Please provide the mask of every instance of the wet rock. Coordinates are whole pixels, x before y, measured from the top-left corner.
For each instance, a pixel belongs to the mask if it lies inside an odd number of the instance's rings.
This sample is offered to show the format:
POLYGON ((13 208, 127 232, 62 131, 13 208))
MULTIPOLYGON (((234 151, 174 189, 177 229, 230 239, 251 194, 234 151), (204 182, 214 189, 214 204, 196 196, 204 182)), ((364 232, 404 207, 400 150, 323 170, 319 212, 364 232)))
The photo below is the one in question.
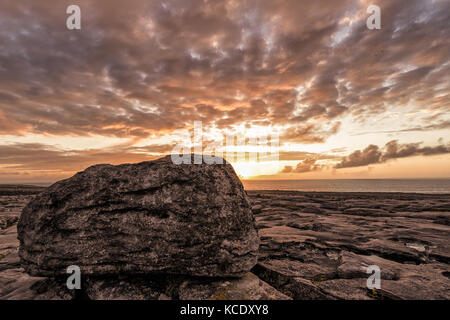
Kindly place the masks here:
POLYGON ((56 183, 34 198, 24 209, 18 224, 20 247, 19 253, 23 267, 30 275, 53 276, 64 274, 68 265, 78 265, 84 275, 152 273, 163 273, 202 276, 242 276, 256 264, 259 239, 248 199, 240 181, 230 164, 189 164, 175 165, 169 156, 157 160, 135 164, 111 165, 96 165, 70 178, 56 183))

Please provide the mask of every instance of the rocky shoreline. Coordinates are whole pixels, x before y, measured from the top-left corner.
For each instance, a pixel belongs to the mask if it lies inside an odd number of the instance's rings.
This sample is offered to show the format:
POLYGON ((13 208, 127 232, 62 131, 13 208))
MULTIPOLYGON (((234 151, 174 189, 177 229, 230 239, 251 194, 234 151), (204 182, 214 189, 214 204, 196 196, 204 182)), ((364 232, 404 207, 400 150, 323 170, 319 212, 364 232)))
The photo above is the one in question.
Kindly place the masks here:
POLYGON ((450 195, 435 195, 388 193, 334 193, 279 191, 248 191, 260 239, 258 263, 242 278, 212 278, 165 275, 118 276, 114 278, 87 276, 83 278, 84 290, 68 290, 65 285, 66 278, 33 277, 24 272, 18 254, 17 221, 23 208, 33 197, 28 190, 10 189, 3 193, 0 186, 0 299, 181 299, 185 300, 218 299, 450 299, 450 195), (381 290, 372 291, 366 288, 367 273, 366 268, 370 265, 378 265, 381 270, 381 290))

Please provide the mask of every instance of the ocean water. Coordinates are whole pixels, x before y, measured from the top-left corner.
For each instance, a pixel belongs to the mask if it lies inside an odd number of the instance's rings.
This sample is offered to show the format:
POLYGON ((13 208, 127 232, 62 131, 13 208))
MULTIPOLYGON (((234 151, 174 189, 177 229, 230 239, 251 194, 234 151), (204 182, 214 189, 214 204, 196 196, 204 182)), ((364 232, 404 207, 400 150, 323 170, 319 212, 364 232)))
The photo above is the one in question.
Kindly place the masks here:
POLYGON ((441 194, 450 194, 450 179, 339 179, 333 180, 244 180, 243 185, 246 190, 285 190, 306 191, 329 192, 393 192, 416 193, 441 194))
MULTIPOLYGON (((329 192, 394 192, 415 193, 438 194, 450 194, 450 179, 326 179, 322 180, 242 180, 245 190, 283 190, 306 191, 329 192)), ((29 185, 34 185, 47 187, 53 183, 26 183, 29 185)))

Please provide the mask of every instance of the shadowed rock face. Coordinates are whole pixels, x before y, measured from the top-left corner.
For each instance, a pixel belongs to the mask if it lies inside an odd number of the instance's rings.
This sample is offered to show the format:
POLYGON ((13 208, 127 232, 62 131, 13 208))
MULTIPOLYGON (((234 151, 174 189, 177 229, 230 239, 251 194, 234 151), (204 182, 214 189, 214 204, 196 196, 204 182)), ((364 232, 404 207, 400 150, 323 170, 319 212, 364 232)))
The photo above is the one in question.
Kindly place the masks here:
POLYGON ((30 275, 53 276, 66 273, 68 265, 78 265, 84 275, 95 275, 125 273, 165 273, 201 276, 241 276, 250 270, 257 262, 258 236, 248 199, 240 181, 229 163, 210 165, 205 164, 175 165, 169 156, 157 160, 138 164, 108 165, 96 165, 70 178, 56 183, 35 198, 24 208, 18 224, 18 235, 20 242, 19 253, 22 265, 30 275))

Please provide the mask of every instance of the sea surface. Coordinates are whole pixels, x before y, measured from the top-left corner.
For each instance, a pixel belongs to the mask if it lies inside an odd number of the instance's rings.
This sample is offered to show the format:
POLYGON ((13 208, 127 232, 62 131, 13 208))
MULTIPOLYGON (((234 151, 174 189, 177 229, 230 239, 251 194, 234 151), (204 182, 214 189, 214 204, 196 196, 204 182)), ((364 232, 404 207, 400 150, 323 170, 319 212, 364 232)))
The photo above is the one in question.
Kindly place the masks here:
POLYGON ((339 179, 331 180, 243 180, 245 190, 285 190, 306 191, 329 192, 393 192, 416 193, 441 194, 450 194, 450 179, 339 179))
MULTIPOLYGON (((442 179, 333 179, 311 180, 242 180, 245 190, 284 190, 305 191, 328 192, 393 192, 414 193, 437 194, 450 194, 450 179, 446 178, 442 179)), ((47 187, 53 183, 25 183, 28 185, 42 186, 47 187)))

